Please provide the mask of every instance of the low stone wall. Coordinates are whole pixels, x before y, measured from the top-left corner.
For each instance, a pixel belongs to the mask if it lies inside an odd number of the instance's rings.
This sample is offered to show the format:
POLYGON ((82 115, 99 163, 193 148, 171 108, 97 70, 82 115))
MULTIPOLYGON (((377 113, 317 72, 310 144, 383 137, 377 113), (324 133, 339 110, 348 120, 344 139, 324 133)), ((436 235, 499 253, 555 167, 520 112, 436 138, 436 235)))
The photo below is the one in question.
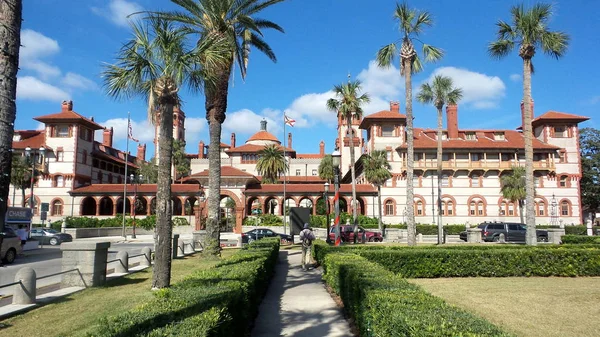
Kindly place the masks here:
MULTIPOLYGON (((102 227, 100 228, 65 228, 64 231, 69 234, 75 239, 97 237, 118 236, 122 236, 122 227, 102 227)), ((194 230, 193 226, 178 226, 173 228, 173 234, 191 234, 194 230)), ((154 230, 147 230, 140 228, 136 228, 136 235, 154 235, 154 230)), ((133 227, 126 227, 126 234, 131 235, 133 231, 133 227)))

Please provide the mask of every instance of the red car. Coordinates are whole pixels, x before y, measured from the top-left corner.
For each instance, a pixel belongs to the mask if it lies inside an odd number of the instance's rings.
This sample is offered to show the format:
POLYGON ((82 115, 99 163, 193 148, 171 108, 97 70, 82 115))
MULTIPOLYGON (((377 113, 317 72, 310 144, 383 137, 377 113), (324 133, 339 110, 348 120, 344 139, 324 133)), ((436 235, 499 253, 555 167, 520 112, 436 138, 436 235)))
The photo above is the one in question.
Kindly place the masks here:
MULTIPOLYGON (((362 227, 358 225, 358 235, 357 242, 382 242, 383 240, 381 233, 377 232, 367 231, 362 227)), ((342 242, 354 242, 354 234, 352 225, 341 225, 341 238, 342 242)), ((333 226, 329 235, 330 240, 335 240, 336 226, 333 226)))

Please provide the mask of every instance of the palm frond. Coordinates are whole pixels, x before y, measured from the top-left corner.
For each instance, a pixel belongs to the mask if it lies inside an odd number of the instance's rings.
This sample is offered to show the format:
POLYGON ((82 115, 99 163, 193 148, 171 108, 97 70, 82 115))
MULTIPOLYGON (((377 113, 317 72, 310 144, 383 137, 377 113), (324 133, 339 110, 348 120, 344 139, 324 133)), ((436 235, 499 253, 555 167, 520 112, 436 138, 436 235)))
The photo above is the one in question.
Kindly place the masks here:
POLYGON ((434 98, 433 91, 431 87, 428 83, 423 83, 425 84, 422 84, 419 92, 417 93, 416 97, 417 101, 421 102, 422 103, 430 103, 432 102, 434 98))
POLYGON ((274 62, 278 62, 276 56, 269 45, 260 37, 252 32, 251 37, 250 44, 266 55, 271 60, 274 62))
POLYGON ((439 60, 443 58, 444 54, 443 50, 439 48, 427 44, 423 44, 423 54, 425 57, 425 61, 428 62, 434 62, 439 60))
POLYGON ((429 12, 425 11, 418 13, 417 19, 414 24, 411 30, 412 30, 411 33, 418 35, 422 32, 425 27, 426 26, 430 26, 433 24, 433 20, 429 12))
POLYGON ((515 45, 513 41, 509 40, 499 40, 493 42, 488 45, 488 52, 491 57, 499 59, 504 57, 508 55, 513 49, 515 45))
POLYGON ((397 54, 397 46, 394 42, 381 48, 377 53, 376 59, 379 67, 388 68, 391 66, 396 54, 397 54))
POLYGON ((557 59, 561 57, 565 54, 568 47, 570 37, 566 33, 562 32, 550 32, 546 31, 541 34, 540 39, 540 44, 544 52, 549 55, 557 59))

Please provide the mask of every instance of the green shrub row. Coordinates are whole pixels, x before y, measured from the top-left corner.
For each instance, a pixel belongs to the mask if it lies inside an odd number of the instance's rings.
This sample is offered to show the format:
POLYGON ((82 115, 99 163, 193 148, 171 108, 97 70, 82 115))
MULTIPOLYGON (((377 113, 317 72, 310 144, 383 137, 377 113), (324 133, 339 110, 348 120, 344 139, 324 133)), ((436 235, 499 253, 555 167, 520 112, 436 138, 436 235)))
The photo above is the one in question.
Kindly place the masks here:
POLYGON ((136 336, 243 336, 247 334, 257 312, 259 303, 267 288, 277 262, 279 247, 279 239, 263 239, 254 242, 231 257, 221 262, 213 268, 196 272, 169 288, 156 291, 152 300, 132 310, 109 317, 102 318, 93 331, 86 332, 85 336, 111 336, 115 337, 136 336))
POLYGON ((360 336, 366 337, 377 336, 511 336, 492 324, 463 310, 448 304, 441 299, 429 294, 416 285, 410 283, 375 263, 369 261, 364 258, 354 254, 330 254, 325 257, 323 278, 328 284, 342 299, 346 310, 355 321, 360 332, 360 336))
POLYGON ((561 237, 563 244, 585 244, 600 245, 600 236, 575 235, 565 235, 561 237))
MULTIPOLYGON (((121 227, 123 222, 123 215, 117 215, 116 217, 112 218, 101 219, 93 217, 73 217, 69 216, 64 219, 67 228, 90 228, 113 227, 121 227)), ((143 218, 136 218, 136 227, 149 230, 155 229, 156 223, 156 215, 151 215, 143 218)), ((190 224, 187 219, 182 217, 173 218, 173 226, 186 226, 190 224)), ((125 222, 126 226, 130 227, 133 226, 133 218, 129 217, 126 217, 125 222)), ((57 221, 52 223, 52 227, 58 226, 59 231, 61 222, 57 221)))

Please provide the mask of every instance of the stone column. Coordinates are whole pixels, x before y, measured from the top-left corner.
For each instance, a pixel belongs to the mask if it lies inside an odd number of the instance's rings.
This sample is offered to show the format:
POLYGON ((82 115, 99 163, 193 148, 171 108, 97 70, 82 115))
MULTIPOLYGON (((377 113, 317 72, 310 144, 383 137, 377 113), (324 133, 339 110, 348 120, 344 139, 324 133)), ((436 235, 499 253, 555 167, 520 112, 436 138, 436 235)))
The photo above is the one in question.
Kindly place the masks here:
POLYGON ((482 229, 477 227, 473 228, 468 228, 467 231, 467 242, 470 243, 481 243, 481 235, 482 229))
POLYGON ((118 251, 116 258, 120 261, 117 261, 117 264, 115 268, 115 273, 128 273, 128 263, 129 257, 128 252, 124 251, 118 251))
POLYGON ((565 235, 565 229, 557 228, 549 228, 545 230, 548 232, 548 242, 550 243, 557 244, 561 244, 562 242, 562 236, 565 235))
POLYGON ((238 234, 242 233, 242 229, 243 217, 244 208, 242 207, 236 207, 236 225, 234 231, 234 232, 238 234))
POLYGON ((140 265, 149 267, 150 265, 151 267, 151 250, 149 247, 145 247, 141 250, 144 255, 140 264, 140 265))
POLYGON ((22 284, 14 286, 14 291, 12 300, 12 304, 17 305, 35 304, 36 300, 36 273, 32 268, 28 267, 24 267, 19 270, 15 276, 15 282, 20 281, 22 284))
POLYGON ((61 244, 60 248, 62 252, 62 271, 74 269, 78 269, 78 271, 74 271, 62 275, 62 285, 66 287, 76 286, 81 287, 88 287, 99 286, 105 283, 106 279, 107 255, 110 242, 69 242, 61 244))

